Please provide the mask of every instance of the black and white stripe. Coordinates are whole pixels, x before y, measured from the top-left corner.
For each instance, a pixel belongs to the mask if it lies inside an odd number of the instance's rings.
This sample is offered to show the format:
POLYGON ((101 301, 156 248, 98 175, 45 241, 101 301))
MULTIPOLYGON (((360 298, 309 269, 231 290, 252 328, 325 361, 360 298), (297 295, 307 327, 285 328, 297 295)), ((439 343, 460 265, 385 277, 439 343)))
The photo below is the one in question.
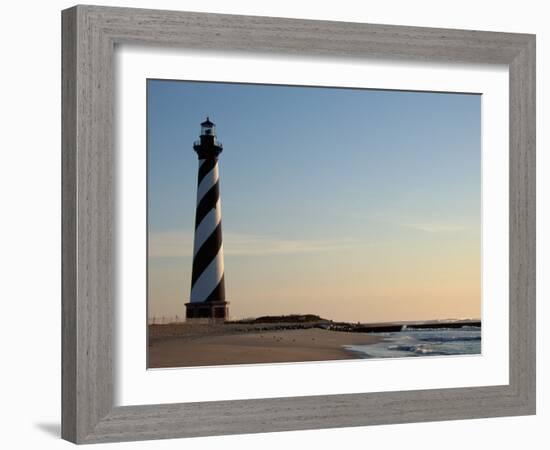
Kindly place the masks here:
POLYGON ((218 164, 217 158, 199 159, 199 166, 195 228, 194 250, 191 293, 190 299, 191 303, 210 301, 225 301, 223 249, 221 222, 221 211, 218 164))

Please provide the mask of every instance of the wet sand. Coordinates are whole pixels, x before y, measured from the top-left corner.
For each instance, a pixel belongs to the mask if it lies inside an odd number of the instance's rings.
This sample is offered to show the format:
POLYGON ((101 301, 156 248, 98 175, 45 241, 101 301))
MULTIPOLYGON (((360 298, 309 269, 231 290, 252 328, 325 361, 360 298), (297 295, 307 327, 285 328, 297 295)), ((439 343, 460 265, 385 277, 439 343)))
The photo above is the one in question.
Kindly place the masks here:
POLYGON ((364 345, 378 342, 381 338, 361 333, 333 331, 317 328, 297 329, 271 330, 242 332, 229 330, 225 333, 219 329, 196 333, 188 332, 183 335, 166 336, 150 334, 148 352, 149 362, 148 367, 153 368, 201 366, 239 364, 294 362, 355 359, 360 358, 360 354, 343 349, 343 345, 364 345))

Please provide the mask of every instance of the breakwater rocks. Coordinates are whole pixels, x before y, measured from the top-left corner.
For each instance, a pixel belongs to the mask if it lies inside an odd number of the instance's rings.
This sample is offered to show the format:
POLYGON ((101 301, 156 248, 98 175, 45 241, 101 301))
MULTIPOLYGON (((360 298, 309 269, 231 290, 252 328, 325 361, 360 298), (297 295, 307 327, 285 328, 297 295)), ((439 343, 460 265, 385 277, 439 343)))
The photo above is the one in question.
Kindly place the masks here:
POLYGON ((149 324, 149 338, 181 337, 197 337, 208 335, 255 333, 267 331, 307 329, 315 328, 333 331, 363 333, 381 333, 420 329, 424 330, 431 329, 443 329, 469 327, 481 327, 481 320, 455 320, 403 322, 361 323, 337 322, 325 319, 313 314, 300 315, 295 314, 280 316, 265 316, 235 321, 228 321, 220 323, 194 322, 189 322, 165 324, 149 324))
POLYGON ((378 332, 396 332, 405 329, 438 329, 451 328, 474 327, 481 327, 481 321, 468 319, 463 320, 417 321, 388 322, 382 323, 365 323, 337 322, 330 320, 324 319, 319 316, 311 314, 301 315, 296 314, 294 315, 272 316, 267 316, 231 322, 226 322, 226 324, 241 324, 261 326, 269 326, 269 329, 284 329, 319 328, 334 331, 369 333, 378 332))

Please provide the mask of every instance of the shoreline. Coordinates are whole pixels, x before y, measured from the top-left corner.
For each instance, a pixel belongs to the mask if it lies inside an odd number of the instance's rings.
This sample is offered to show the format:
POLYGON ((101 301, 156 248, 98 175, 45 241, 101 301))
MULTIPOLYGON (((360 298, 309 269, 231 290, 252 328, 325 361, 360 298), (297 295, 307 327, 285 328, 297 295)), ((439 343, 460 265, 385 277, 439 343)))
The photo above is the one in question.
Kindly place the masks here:
POLYGON ((481 328, 481 321, 474 319, 404 322, 364 323, 335 322, 312 315, 290 315, 288 316, 266 316, 253 319, 237 321, 215 322, 208 320, 196 320, 185 322, 148 325, 147 368, 160 368, 212 366, 271 363, 312 362, 357 359, 365 359, 365 353, 352 348, 381 343, 384 339, 383 334, 404 331, 433 331, 449 329, 481 328))

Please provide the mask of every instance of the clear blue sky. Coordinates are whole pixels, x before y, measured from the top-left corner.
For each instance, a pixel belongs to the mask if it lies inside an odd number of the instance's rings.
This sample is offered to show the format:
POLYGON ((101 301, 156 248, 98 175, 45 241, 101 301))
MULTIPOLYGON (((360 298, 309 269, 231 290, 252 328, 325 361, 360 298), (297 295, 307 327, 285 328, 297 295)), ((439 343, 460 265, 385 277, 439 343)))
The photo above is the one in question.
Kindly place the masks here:
MULTIPOLYGON (((275 297, 260 294, 262 288, 286 298, 285 308, 300 301, 309 308, 313 303, 289 290, 281 293, 277 286, 283 281, 298 283, 307 292, 306 285, 326 278, 322 268, 314 273, 301 273, 299 279, 283 273, 284 268, 322 266, 324 261, 348 261, 361 265, 364 255, 389 255, 397 242, 403 255, 387 261, 387 277, 396 270, 396 264, 411 265, 406 255, 428 258, 430 265, 456 268, 457 257, 473 259, 461 265, 479 267, 480 233, 480 95, 455 94, 149 80, 148 85, 148 165, 151 310, 155 315, 183 313, 183 304, 188 297, 198 158, 191 145, 198 137, 201 122, 207 115, 216 123, 218 137, 225 147, 220 159, 221 193, 228 296, 238 316, 255 315, 264 312, 282 312, 275 297), (253 304, 238 302, 261 279, 253 304), (440 251, 448 245, 459 247, 449 252, 440 251), (266 267, 265 273, 257 274, 257 266, 266 267), (356 250, 367 245, 377 250, 356 250), (466 256, 459 252, 466 247, 470 250, 466 256), (167 246, 178 246, 179 250, 167 250, 167 246)), ((361 312, 376 298, 393 298, 391 292, 372 292, 355 284, 356 303, 366 296, 361 312)), ((479 275, 471 273, 474 300, 467 302, 474 317, 479 306, 479 275)), ((448 314, 440 310, 436 315, 468 315, 467 311, 449 303, 448 314)), ((338 279, 326 291, 338 292, 338 279)), ((390 318, 401 318, 396 298, 396 312, 390 318)), ((369 274, 358 272, 357 284, 369 274)), ((327 304, 322 311, 332 312, 327 304)))

